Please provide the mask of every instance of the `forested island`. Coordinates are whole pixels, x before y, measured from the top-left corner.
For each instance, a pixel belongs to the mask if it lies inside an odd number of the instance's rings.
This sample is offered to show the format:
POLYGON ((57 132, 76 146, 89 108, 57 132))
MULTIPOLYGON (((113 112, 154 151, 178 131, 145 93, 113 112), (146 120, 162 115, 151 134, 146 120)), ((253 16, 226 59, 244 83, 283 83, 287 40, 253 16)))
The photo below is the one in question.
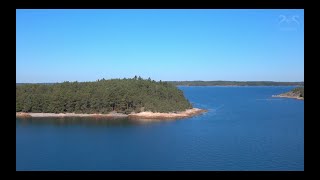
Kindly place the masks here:
POLYGON ((304 100, 304 87, 297 87, 290 91, 282 94, 276 95, 272 96, 274 97, 287 98, 293 98, 297 99, 304 100))
POLYGON ((21 84, 16 86, 16 116, 32 116, 36 117, 43 116, 86 116, 89 114, 111 116, 124 116, 128 115, 137 118, 143 117, 154 118, 168 117, 169 118, 181 118, 190 116, 204 112, 204 110, 193 108, 190 102, 184 96, 183 92, 172 84, 160 81, 158 82, 150 79, 145 79, 135 76, 134 78, 122 79, 98 80, 94 82, 68 82, 48 84, 21 84), (64 113, 59 115, 56 113, 64 113))
POLYGON ((167 81, 167 82, 176 86, 303 86, 304 84, 304 82, 283 82, 265 81, 167 81))

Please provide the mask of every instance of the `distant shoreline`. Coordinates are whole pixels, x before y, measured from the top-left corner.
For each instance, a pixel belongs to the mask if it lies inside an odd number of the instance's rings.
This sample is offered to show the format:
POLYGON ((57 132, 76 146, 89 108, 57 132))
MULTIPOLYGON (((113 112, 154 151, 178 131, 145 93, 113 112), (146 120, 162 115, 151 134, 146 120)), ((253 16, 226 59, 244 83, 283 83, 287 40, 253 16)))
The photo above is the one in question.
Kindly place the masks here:
POLYGON ((191 87, 212 87, 210 86, 219 87, 276 87, 285 86, 283 87, 292 86, 301 86, 299 85, 177 85, 175 86, 191 87))
POLYGON ((161 113, 145 112, 126 114, 112 112, 107 114, 85 114, 65 113, 34 113, 16 112, 16 117, 21 118, 43 117, 61 117, 59 118, 68 117, 84 117, 103 118, 107 118, 116 119, 120 118, 139 119, 151 119, 155 120, 168 119, 177 119, 186 118, 201 114, 201 113, 206 112, 208 111, 206 110, 195 108, 192 109, 188 109, 184 111, 175 113, 161 113))
MULTIPOLYGON (((304 84, 304 82, 286 82, 268 81, 162 81, 164 82, 175 85, 176 86, 303 86, 304 84)), ((35 84, 50 85, 59 84, 63 82, 57 82, 55 83, 16 83, 16 86, 19 86, 29 84, 35 84)))

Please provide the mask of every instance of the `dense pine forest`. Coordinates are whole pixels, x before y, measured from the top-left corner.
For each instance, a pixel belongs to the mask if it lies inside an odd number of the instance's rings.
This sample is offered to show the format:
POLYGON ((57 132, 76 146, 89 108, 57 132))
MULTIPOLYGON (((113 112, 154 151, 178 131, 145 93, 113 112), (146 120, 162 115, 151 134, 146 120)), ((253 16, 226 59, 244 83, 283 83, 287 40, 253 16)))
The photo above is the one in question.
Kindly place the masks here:
POLYGON ((157 82, 150 79, 143 79, 140 77, 135 76, 134 78, 125 79, 98 80, 94 82, 68 82, 49 84, 21 84, 16 86, 16 112, 31 112, 54 113, 64 113, 68 112, 83 113, 108 113, 112 111, 128 114, 132 112, 150 111, 155 112, 167 112, 182 111, 193 107, 190 103, 184 96, 183 92, 175 87, 174 85, 166 82, 157 82))

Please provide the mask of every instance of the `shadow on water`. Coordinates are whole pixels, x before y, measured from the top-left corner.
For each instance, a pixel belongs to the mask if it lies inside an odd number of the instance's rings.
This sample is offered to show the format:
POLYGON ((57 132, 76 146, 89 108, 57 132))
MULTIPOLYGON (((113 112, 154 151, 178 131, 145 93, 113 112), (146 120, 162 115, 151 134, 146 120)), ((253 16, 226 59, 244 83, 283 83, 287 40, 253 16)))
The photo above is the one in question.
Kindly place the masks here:
POLYGON ((31 118, 16 118, 16 125, 20 125, 24 126, 29 125, 40 125, 38 126, 44 125, 65 126, 72 126, 76 125, 85 126, 129 126, 142 125, 146 125, 156 123, 164 122, 165 121, 155 120, 144 120, 134 119, 136 120, 125 118, 116 118, 112 119, 100 118, 91 118, 85 117, 87 118, 79 117, 62 117, 64 118, 48 117, 45 118, 41 117, 41 118, 35 117, 31 118))

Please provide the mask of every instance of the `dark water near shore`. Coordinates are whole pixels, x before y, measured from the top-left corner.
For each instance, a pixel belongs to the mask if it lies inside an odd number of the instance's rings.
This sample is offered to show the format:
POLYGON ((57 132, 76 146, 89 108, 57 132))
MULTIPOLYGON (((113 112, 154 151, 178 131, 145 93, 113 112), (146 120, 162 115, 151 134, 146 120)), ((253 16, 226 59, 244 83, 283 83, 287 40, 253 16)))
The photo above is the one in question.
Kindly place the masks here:
POLYGON ((179 120, 157 121, 144 121, 123 119, 111 120, 80 118, 46 118, 16 119, 16 170, 23 170, 304 170, 304 101, 284 98, 271 98, 271 95, 279 94, 290 90, 293 87, 178 87, 184 91, 186 97, 193 103, 195 107, 207 109, 207 113, 195 117, 179 120))

